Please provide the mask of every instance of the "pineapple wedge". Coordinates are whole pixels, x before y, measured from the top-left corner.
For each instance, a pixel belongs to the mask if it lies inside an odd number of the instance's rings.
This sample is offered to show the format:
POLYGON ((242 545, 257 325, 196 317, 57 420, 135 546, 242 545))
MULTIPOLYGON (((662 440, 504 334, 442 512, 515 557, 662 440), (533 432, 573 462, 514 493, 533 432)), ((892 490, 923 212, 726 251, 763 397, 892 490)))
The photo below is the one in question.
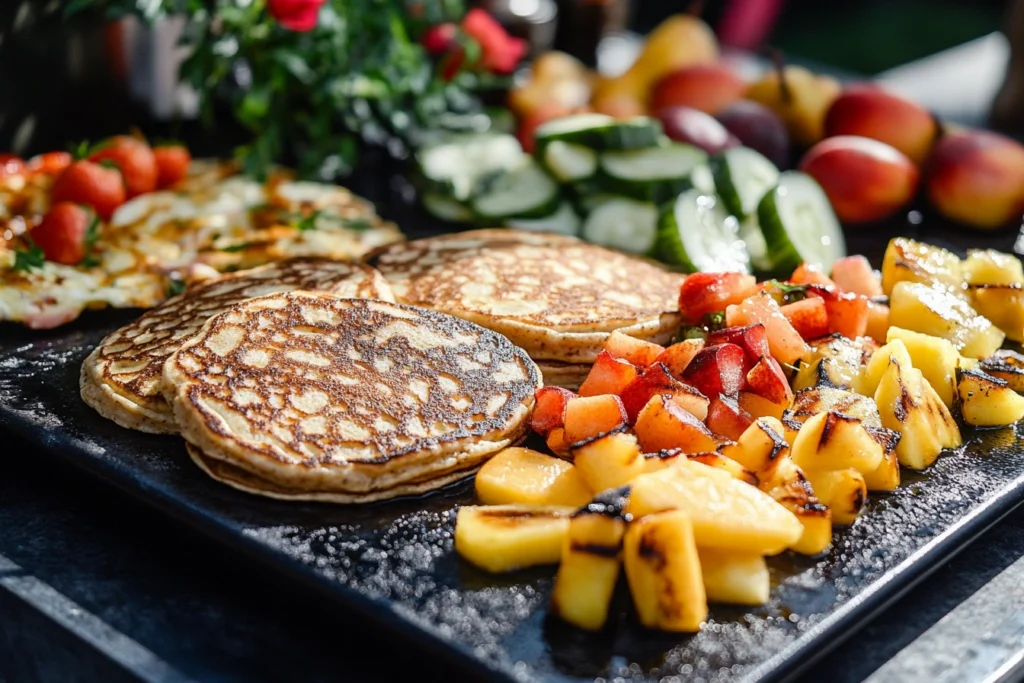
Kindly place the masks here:
POLYGON ((476 493, 481 502, 488 505, 516 504, 582 506, 591 500, 593 494, 572 463, 527 448, 511 447, 500 452, 485 463, 476 475, 475 482, 476 493))
POLYGON ((1024 398, 1015 392, 1006 381, 977 370, 968 370, 959 372, 958 391, 961 415, 968 424, 981 427, 994 427, 1010 425, 1024 419, 1024 398))
POLYGON ((951 343, 945 339, 908 330, 898 327, 890 327, 886 340, 891 343, 897 339, 901 340, 909 354, 910 363, 920 371, 948 408, 952 408, 956 392, 956 371, 961 357, 951 343))
POLYGON ((500 573, 537 565, 553 564, 559 562, 570 525, 570 517, 576 508, 565 506, 546 506, 502 505, 498 506, 466 506, 459 509, 456 519, 454 541, 456 552, 469 562, 489 572, 500 573))
MULTIPOLYGON (((980 369, 990 375, 1006 381, 1011 389, 1020 392, 1024 391, 1024 355, 1011 350, 999 350, 980 364, 980 369)), ((962 364, 960 369, 973 369, 962 364)))
POLYGON ((687 460, 660 471, 639 476, 631 482, 627 511, 635 518, 667 510, 681 509, 688 513, 692 521, 698 546, 753 554, 770 555, 781 552, 800 538, 802 527, 794 515, 768 495, 721 470, 687 460))
POLYGON ((906 238, 898 237, 891 240, 884 255, 881 272, 883 292, 891 296, 896 285, 900 282, 923 283, 927 284, 939 283, 952 288, 961 288, 963 283, 962 260, 955 254, 942 248, 929 245, 906 238))
POLYGON ((645 471, 645 463, 636 436, 626 432, 620 432, 600 436, 580 444, 575 444, 572 451, 575 465, 584 481, 593 492, 600 492, 625 485, 638 475, 645 471))
POLYGON ((918 470, 924 469, 933 463, 942 449, 961 445, 962 439, 958 426, 947 408, 920 372, 911 366, 904 367, 896 360, 892 358, 875 394, 875 399, 883 426, 900 433, 900 439, 895 451, 900 464, 918 470))
POLYGON ((948 339, 962 355, 975 358, 985 358, 997 350, 1005 340, 1005 334, 988 320, 977 313, 965 297, 938 284, 929 285, 913 282, 899 282, 895 286, 890 297, 891 318, 906 329, 948 339))
POLYGON ((837 470, 808 472, 807 476, 816 495, 831 511, 833 523, 837 525, 848 525, 853 523, 862 510, 867 498, 867 487, 863 474, 852 468, 837 470))
POLYGON ((1024 284, 1024 268, 1018 258, 1012 255, 994 250, 968 250, 967 257, 963 262, 962 268, 967 285, 1001 285, 1024 284))
POLYGON ((865 483, 869 491, 892 491, 897 489, 901 480, 899 463, 896 451, 900 438, 899 433, 889 429, 880 428, 876 430, 872 430, 872 434, 881 445, 883 452, 883 459, 877 468, 871 472, 863 473, 865 483))
POLYGON ((623 513, 624 498, 622 490, 611 490, 597 497, 592 503, 575 513, 570 520, 562 545, 560 566, 556 575, 552 594, 551 611, 569 623, 586 630, 600 630, 606 622, 609 607, 620 570, 622 544, 629 517, 623 513))
POLYGON ((646 516, 630 523, 626 531, 623 546, 624 569, 635 607, 641 623, 648 628, 677 632, 696 632, 707 618, 708 609, 703 576, 692 524, 688 515, 681 510, 672 510, 646 516))
POLYGON ((767 565, 763 556, 746 554, 727 553, 708 549, 698 550, 704 588, 709 602, 754 606, 761 605, 768 602, 770 590, 770 577, 767 565))
POLYGON ((801 391, 796 394, 793 406, 783 416, 782 422, 785 432, 784 437, 791 447, 802 424, 812 416, 829 411, 839 413, 860 419, 870 431, 882 426, 876 405, 870 397, 840 389, 825 387, 818 387, 801 391))
POLYGON ((908 367, 913 364, 908 350, 903 340, 898 338, 889 341, 876 352, 862 369, 860 375, 854 383, 854 390, 858 393, 869 397, 873 396, 884 373, 887 369, 891 358, 895 358, 902 366, 908 367))
POLYGON ((732 459, 720 453, 716 452, 689 454, 677 449, 663 451, 653 454, 645 454, 645 468, 644 473, 656 472, 672 466, 682 460, 688 460, 723 470, 740 480, 752 485, 757 485, 758 479, 756 475, 732 459))
POLYGON ((794 391, 819 386, 825 386, 850 389, 860 374, 861 366, 867 362, 880 347, 877 343, 866 337, 851 339, 837 334, 833 334, 810 343, 812 349, 803 359, 792 383, 794 391))
POLYGON ((883 460, 883 448, 862 423, 859 419, 840 413, 829 411, 813 416, 803 423, 795 439, 791 452, 792 461, 810 476, 812 472, 846 469, 851 468, 863 474, 872 472, 880 466, 883 460))
POLYGON ((1007 285, 972 285, 969 289, 973 306, 977 311, 1000 329, 1009 339, 1019 342, 1024 341, 1024 285, 1017 284, 1007 285))
POLYGON ((789 457, 780 458, 772 478, 761 484, 761 488, 775 500, 795 515, 802 527, 801 537, 789 547, 792 551, 806 555, 818 555, 829 548, 832 538, 832 520, 831 511, 816 496, 809 481, 800 468, 795 465, 789 457))
POLYGON ((746 470, 754 473, 758 479, 770 477, 780 459, 789 454, 789 446, 784 437, 784 427, 780 421, 771 417, 757 418, 743 433, 738 441, 722 447, 721 453, 737 463, 746 470))

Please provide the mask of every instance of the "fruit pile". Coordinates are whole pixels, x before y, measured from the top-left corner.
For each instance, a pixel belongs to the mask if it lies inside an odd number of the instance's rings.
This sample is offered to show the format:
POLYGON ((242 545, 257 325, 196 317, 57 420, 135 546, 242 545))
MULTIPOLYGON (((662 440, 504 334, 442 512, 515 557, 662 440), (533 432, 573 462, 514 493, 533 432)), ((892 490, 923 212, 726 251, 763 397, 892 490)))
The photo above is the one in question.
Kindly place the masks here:
POLYGON ((1019 220, 1024 212, 1024 147, 1008 137, 985 131, 969 130, 943 123, 921 106, 872 83, 842 83, 799 66, 780 64, 751 84, 721 59, 713 33, 698 17, 684 14, 670 17, 649 35, 632 67, 619 77, 602 78, 557 51, 537 57, 532 78, 509 93, 508 105, 519 118, 519 137, 525 149, 533 151, 535 131, 547 121, 582 112, 596 112, 619 118, 648 116, 660 119, 669 138, 697 146, 712 154, 741 145, 757 150, 780 169, 796 168, 813 176, 824 189, 841 221, 850 224, 883 220, 910 206, 921 193, 942 216, 977 229, 995 229, 1019 220))
POLYGON ((897 237, 889 244, 881 273, 873 272, 861 256, 837 260, 829 274, 803 265, 789 279, 762 281, 737 273, 699 273, 686 278, 679 295, 684 324, 675 343, 666 348, 613 332, 578 393, 550 386, 538 389, 530 427, 545 440, 552 455, 521 448, 508 449, 486 463, 475 478, 479 504, 458 510, 454 547, 463 558, 489 572, 506 572, 533 565, 558 564, 551 609, 562 619, 587 630, 604 626, 621 566, 641 622, 649 628, 688 632, 700 629, 710 602, 757 605, 769 600, 767 557, 787 551, 813 555, 828 551, 835 527, 854 524, 871 491, 892 491, 900 485, 901 467, 924 471, 946 450, 963 444, 962 428, 1006 427, 1024 418, 1024 355, 1000 349, 1005 334, 1018 339, 1024 332, 1024 271, 1015 257, 991 251, 970 252, 965 260, 936 247, 897 237), (1001 305, 989 309, 981 292, 1000 292, 1001 305))
POLYGON ((172 186, 186 175, 191 159, 189 150, 178 144, 151 147, 143 140, 127 135, 110 138, 90 147, 85 145, 73 155, 67 152, 49 152, 26 161, 7 154, 0 159, 0 193, 11 192, 34 198, 30 213, 39 212, 41 217, 22 238, 31 248, 18 251, 14 268, 38 266, 45 260, 61 264, 90 267, 94 256, 91 252, 98 236, 99 221, 109 221, 117 208, 133 197, 172 186), (37 191, 25 191, 29 186, 37 191))

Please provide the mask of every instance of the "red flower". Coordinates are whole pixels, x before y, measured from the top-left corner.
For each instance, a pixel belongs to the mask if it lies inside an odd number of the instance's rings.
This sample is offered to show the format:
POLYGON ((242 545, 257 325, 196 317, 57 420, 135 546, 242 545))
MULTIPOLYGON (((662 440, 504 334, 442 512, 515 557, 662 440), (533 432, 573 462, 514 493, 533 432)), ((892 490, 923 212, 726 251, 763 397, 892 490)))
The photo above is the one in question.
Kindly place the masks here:
POLYGON ((464 16, 461 27, 464 33, 476 41, 481 49, 480 63, 483 68, 498 73, 511 73, 526 53, 526 43, 521 39, 510 36, 502 25, 483 9, 473 8, 464 16))
POLYGON ((269 14, 282 26, 293 31, 304 32, 312 30, 317 25, 319 10, 326 0, 268 0, 267 7, 269 14))
POLYGON ((422 37, 421 42, 429 54, 434 55, 438 55, 446 53, 456 45, 458 28, 454 23, 443 23, 432 26, 425 31, 422 37))

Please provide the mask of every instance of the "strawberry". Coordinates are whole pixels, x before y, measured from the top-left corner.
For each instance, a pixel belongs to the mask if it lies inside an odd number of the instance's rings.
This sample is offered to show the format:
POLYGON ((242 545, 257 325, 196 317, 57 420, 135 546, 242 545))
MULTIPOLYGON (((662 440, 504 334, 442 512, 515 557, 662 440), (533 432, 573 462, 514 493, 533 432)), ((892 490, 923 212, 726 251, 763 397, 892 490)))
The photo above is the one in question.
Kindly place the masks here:
POLYGON ((127 199, 141 194, 153 191, 157 188, 158 169, 153 150, 144 142, 130 136, 116 136, 103 142, 88 156, 88 160, 98 163, 109 162, 118 168, 123 176, 127 199))
POLYGON ((35 156, 28 160, 27 167, 31 173, 49 175, 56 175, 68 167, 74 160, 70 153, 62 151, 54 151, 35 156))
POLYGON ((73 163, 57 176, 51 189, 51 203, 70 202, 90 206, 103 220, 109 220, 114 212, 126 199, 125 183, 119 170, 104 167, 90 161, 81 160, 73 163))
POLYGON ((31 230, 30 235, 32 240, 43 252, 47 260, 66 265, 75 265, 80 263, 87 257, 96 238, 96 231, 98 227, 98 219, 93 212, 77 204, 69 202, 61 202, 53 205, 38 225, 31 230))
POLYGON ((182 145, 175 144, 154 147, 153 152, 158 172, 157 189, 164 189, 175 184, 187 175, 188 169, 191 162, 191 156, 189 150, 182 145))

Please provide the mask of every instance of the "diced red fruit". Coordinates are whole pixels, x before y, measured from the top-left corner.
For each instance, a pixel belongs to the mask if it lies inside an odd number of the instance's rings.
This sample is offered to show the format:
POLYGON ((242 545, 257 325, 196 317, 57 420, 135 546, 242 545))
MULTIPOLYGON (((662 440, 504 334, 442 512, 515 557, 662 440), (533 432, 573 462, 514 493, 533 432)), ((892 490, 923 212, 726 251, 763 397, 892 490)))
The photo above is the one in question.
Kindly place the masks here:
POLYGON ((74 160, 70 153, 62 151, 55 151, 41 154, 29 159, 27 163, 27 170, 34 174, 55 175, 61 172, 70 165, 74 160))
POLYGON ((576 397, 576 393, 560 387, 548 386, 538 389, 535 393, 535 405, 530 424, 532 431, 546 438, 554 429, 563 427, 567 405, 570 400, 576 397))
MULTIPOLYGON (((837 333, 850 338, 855 338, 866 334, 869 314, 867 298, 861 295, 852 293, 833 293, 832 295, 823 297, 830 332, 837 333)), ((814 296, 822 296, 819 292, 810 289, 808 293, 814 296)))
POLYGON ((626 413, 622 402, 618 396, 610 395, 587 397, 577 397, 570 400, 566 406, 564 427, 565 431, 565 440, 570 444, 575 444, 585 440, 623 428, 626 424, 626 413))
POLYGON ((157 189, 158 167, 153 151, 146 143, 131 136, 123 135, 110 138, 96 151, 88 157, 89 161, 100 164, 108 162, 114 165, 122 173, 127 199, 157 189))
POLYGON ((571 445, 565 438, 565 429, 560 427, 551 431, 546 439, 546 443, 549 449, 555 454, 562 457, 566 457, 570 455, 571 445))
POLYGON ((791 404, 793 399, 793 394, 788 381, 780 365, 773 357, 765 356, 747 373, 746 382, 749 390, 775 404, 787 406, 791 404))
POLYGON ((616 330, 611 333, 605 343, 604 349, 613 357, 625 360, 641 368, 646 367, 656 362, 658 358, 666 349, 660 345, 635 338, 616 330))
POLYGON ((30 233, 32 240, 43 252, 47 260, 66 265, 77 265, 87 256, 87 236, 88 230, 95 217, 91 212, 79 205, 67 202, 62 202, 53 205, 41 221, 30 233))
POLYGON ((89 161, 77 161, 69 166, 55 178, 51 191, 51 203, 68 202, 90 206, 103 220, 108 220, 117 208, 124 203, 126 198, 124 181, 119 170, 104 167, 89 161))
POLYGON ((820 268, 811 264, 803 263, 795 269, 788 282, 795 284, 816 284, 826 286, 835 286, 835 284, 820 268))
POLYGON ((641 371, 640 375, 625 388, 620 395, 626 411, 630 424, 634 423, 640 411, 654 395, 674 392, 683 386, 681 382, 672 376, 666 367, 660 363, 654 363, 641 371))
POLYGON ((638 375, 637 368, 630 362, 613 357, 606 351, 602 351, 598 356, 587 377, 580 387, 578 392, 580 396, 593 396, 605 394, 620 394, 638 375))
POLYGON ((770 353, 765 326, 760 323, 741 327, 729 327, 709 333, 707 342, 708 346, 727 343, 735 344, 743 349, 746 356, 745 371, 754 365, 761 357, 770 353))
POLYGON ((764 325, 771 355, 781 362, 792 364, 807 352, 808 348, 803 339, 788 321, 777 303, 767 291, 759 291, 738 304, 730 305, 726 310, 726 323, 728 327, 752 325, 760 322, 764 325))
POLYGON ((21 174, 25 172, 26 168, 26 164, 24 160, 17 156, 9 154, 0 154, 0 178, 21 174))
POLYGON ((634 429, 643 452, 655 453, 663 450, 678 449, 685 453, 697 453, 715 450, 717 444, 712 434, 704 424, 688 411, 680 406, 668 396, 659 394, 652 397, 639 414, 634 429))
POLYGON ((706 419, 710 403, 710 399, 696 389, 684 384, 670 394, 671 400, 700 420, 706 419))
POLYGON ((744 378, 744 366, 746 358, 743 349, 734 344, 722 344, 708 347, 698 353, 688 366, 681 379, 693 386, 706 396, 715 396, 719 394, 736 395, 743 386, 744 378))
POLYGON ((424 32, 421 38, 421 43, 429 54, 437 56, 444 53, 456 46, 458 28, 456 24, 449 22, 431 26, 424 32))
POLYGON ((888 306, 870 301, 868 303, 868 320, 866 334, 869 337, 880 343, 885 343, 887 338, 887 332, 890 326, 890 310, 888 306))
POLYGON ((686 340, 679 342, 668 347, 658 356, 654 362, 663 364, 668 370, 671 375, 677 378, 681 377, 686 368, 692 360, 705 346, 704 340, 699 338, 686 340))
POLYGON ((714 433, 735 441, 739 439, 740 435, 753 423, 754 418, 738 404, 737 398, 721 395, 710 401, 706 422, 709 429, 714 433))
POLYGON ((756 278, 752 275, 730 272, 722 273, 695 273, 687 276, 680 288, 679 309, 684 319, 695 324, 706 314, 724 311, 729 305, 741 302, 756 286, 756 278))
POLYGON ((780 420, 784 411, 789 407, 790 403, 774 403, 763 397, 751 391, 745 390, 739 393, 738 398, 738 404, 745 411, 755 420, 761 417, 773 417, 780 420))
POLYGON ((832 279, 839 290, 843 292, 850 292, 869 297, 881 296, 883 293, 880 276, 875 273, 866 257, 859 255, 853 255, 838 260, 833 264, 832 279))
POLYGON ((154 148, 153 152, 158 171, 157 188, 164 189, 174 185, 187 176, 191 160, 191 155, 188 149, 181 145, 167 145, 154 148))
POLYGON ((828 318, 825 303, 821 298, 815 297, 808 298, 785 305, 780 308, 782 312, 793 327, 804 340, 811 340, 826 335, 829 331, 828 318))

